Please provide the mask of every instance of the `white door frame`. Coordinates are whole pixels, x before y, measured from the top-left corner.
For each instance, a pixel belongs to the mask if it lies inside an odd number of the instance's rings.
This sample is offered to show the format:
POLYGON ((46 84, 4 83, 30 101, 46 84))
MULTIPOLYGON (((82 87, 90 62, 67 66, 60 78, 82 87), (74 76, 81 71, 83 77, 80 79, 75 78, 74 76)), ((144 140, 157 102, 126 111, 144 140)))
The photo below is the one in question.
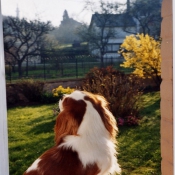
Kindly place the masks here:
POLYGON ((8 138, 7 121, 7 114, 6 97, 6 90, 5 75, 5 71, 4 54, 3 37, 2 17, 1 8, 1 0, 0 1, 0 175, 9 175, 9 164, 8 147, 8 138))

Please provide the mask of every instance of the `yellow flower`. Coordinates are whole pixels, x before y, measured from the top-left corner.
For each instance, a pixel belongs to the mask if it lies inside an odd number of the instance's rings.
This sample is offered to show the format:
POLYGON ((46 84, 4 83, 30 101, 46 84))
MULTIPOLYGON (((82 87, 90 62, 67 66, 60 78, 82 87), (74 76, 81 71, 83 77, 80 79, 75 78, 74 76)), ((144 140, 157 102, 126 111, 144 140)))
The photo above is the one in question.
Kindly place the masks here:
POLYGON ((161 55, 160 53, 161 41, 157 41, 152 38, 151 36, 142 34, 138 34, 136 35, 131 35, 126 37, 122 45, 121 44, 120 52, 123 56, 124 58, 124 62, 120 65, 121 67, 130 68, 134 68, 134 69, 133 73, 139 75, 140 77, 144 77, 147 75, 146 72, 152 72, 153 77, 154 75, 155 74, 160 75, 161 73, 161 55), (157 72, 155 71, 156 69, 157 71, 157 72))
POLYGON ((52 92, 53 96, 57 97, 62 95, 63 94, 69 94, 73 92, 75 90, 70 88, 71 87, 63 88, 62 86, 58 86, 58 87, 52 90, 52 92))

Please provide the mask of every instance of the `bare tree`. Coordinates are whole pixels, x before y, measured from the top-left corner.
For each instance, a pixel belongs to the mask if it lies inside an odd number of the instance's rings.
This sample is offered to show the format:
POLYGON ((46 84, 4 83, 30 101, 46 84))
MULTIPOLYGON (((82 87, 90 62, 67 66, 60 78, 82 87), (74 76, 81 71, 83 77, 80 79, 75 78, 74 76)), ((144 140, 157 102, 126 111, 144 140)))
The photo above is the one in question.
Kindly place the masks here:
MULTIPOLYGON (((127 8, 126 13, 126 18, 124 19, 127 19, 127 15, 131 15, 139 24, 140 28, 140 33, 148 34, 156 38, 160 36, 160 30, 162 17, 161 19, 161 0, 136 0, 131 3, 129 8, 127 8)), ((127 22, 127 20, 124 21, 127 22)), ((126 24, 127 26, 127 23, 126 24)))
POLYGON ((107 50, 107 46, 109 42, 109 40, 116 36, 116 32, 114 28, 110 26, 115 22, 115 17, 113 14, 114 11, 118 8, 117 4, 105 3, 104 1, 100 0, 99 3, 100 5, 99 12, 94 12, 93 8, 94 9, 98 10, 98 9, 94 7, 94 5, 92 1, 86 1, 86 3, 85 8, 88 9, 92 10, 93 13, 90 25, 84 24, 77 31, 82 40, 87 41, 89 44, 89 49, 94 53, 98 51, 101 63, 101 67, 105 66, 104 65, 104 56, 107 50))
POLYGON ((28 21, 24 18, 20 20, 19 18, 9 17, 7 17, 3 22, 4 45, 4 47, 5 53, 9 55, 17 62, 18 68, 19 77, 23 76, 22 75, 22 65, 23 61, 29 57, 34 57, 40 55, 41 44, 44 42, 44 35, 48 33, 52 28, 50 22, 45 23, 37 20, 32 21, 28 21))

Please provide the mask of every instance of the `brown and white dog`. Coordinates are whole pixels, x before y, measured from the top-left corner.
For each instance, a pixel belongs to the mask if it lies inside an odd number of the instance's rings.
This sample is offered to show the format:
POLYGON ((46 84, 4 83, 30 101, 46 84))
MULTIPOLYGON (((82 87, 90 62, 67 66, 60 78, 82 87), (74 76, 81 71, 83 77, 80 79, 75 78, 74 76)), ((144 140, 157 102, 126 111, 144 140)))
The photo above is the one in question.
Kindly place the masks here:
POLYGON ((117 131, 116 122, 113 115, 108 109, 108 104, 104 97, 86 92, 82 91, 75 91, 69 95, 65 95, 62 100, 59 101, 60 112, 56 120, 55 131, 55 139, 56 145, 52 148, 48 150, 35 161, 26 171, 23 175, 108 175, 110 174, 115 175, 116 173, 120 174, 121 170, 117 161, 116 154, 117 156, 116 147, 116 133, 117 131))

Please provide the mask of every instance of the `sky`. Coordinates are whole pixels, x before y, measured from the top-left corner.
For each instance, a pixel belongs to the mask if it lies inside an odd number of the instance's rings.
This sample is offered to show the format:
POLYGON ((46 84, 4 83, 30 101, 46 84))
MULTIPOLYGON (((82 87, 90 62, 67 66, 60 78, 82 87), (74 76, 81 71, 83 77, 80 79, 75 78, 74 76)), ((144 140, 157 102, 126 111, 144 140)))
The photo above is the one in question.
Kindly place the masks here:
MULTIPOLYGON (((16 16, 16 12, 17 6, 19 9, 19 17, 22 18, 26 18, 30 20, 38 19, 45 22, 47 21, 51 21, 51 23, 55 26, 59 26, 62 19, 63 14, 64 10, 67 10, 69 17, 80 22, 85 22, 89 24, 91 19, 92 13, 92 11, 83 10, 85 5, 85 0, 1 0, 1 4, 2 14, 6 16, 16 16)), ((126 0, 108 0, 108 2, 115 2, 126 3, 126 0)), ((99 0, 93 0, 94 4, 95 3, 99 2, 99 0)))

